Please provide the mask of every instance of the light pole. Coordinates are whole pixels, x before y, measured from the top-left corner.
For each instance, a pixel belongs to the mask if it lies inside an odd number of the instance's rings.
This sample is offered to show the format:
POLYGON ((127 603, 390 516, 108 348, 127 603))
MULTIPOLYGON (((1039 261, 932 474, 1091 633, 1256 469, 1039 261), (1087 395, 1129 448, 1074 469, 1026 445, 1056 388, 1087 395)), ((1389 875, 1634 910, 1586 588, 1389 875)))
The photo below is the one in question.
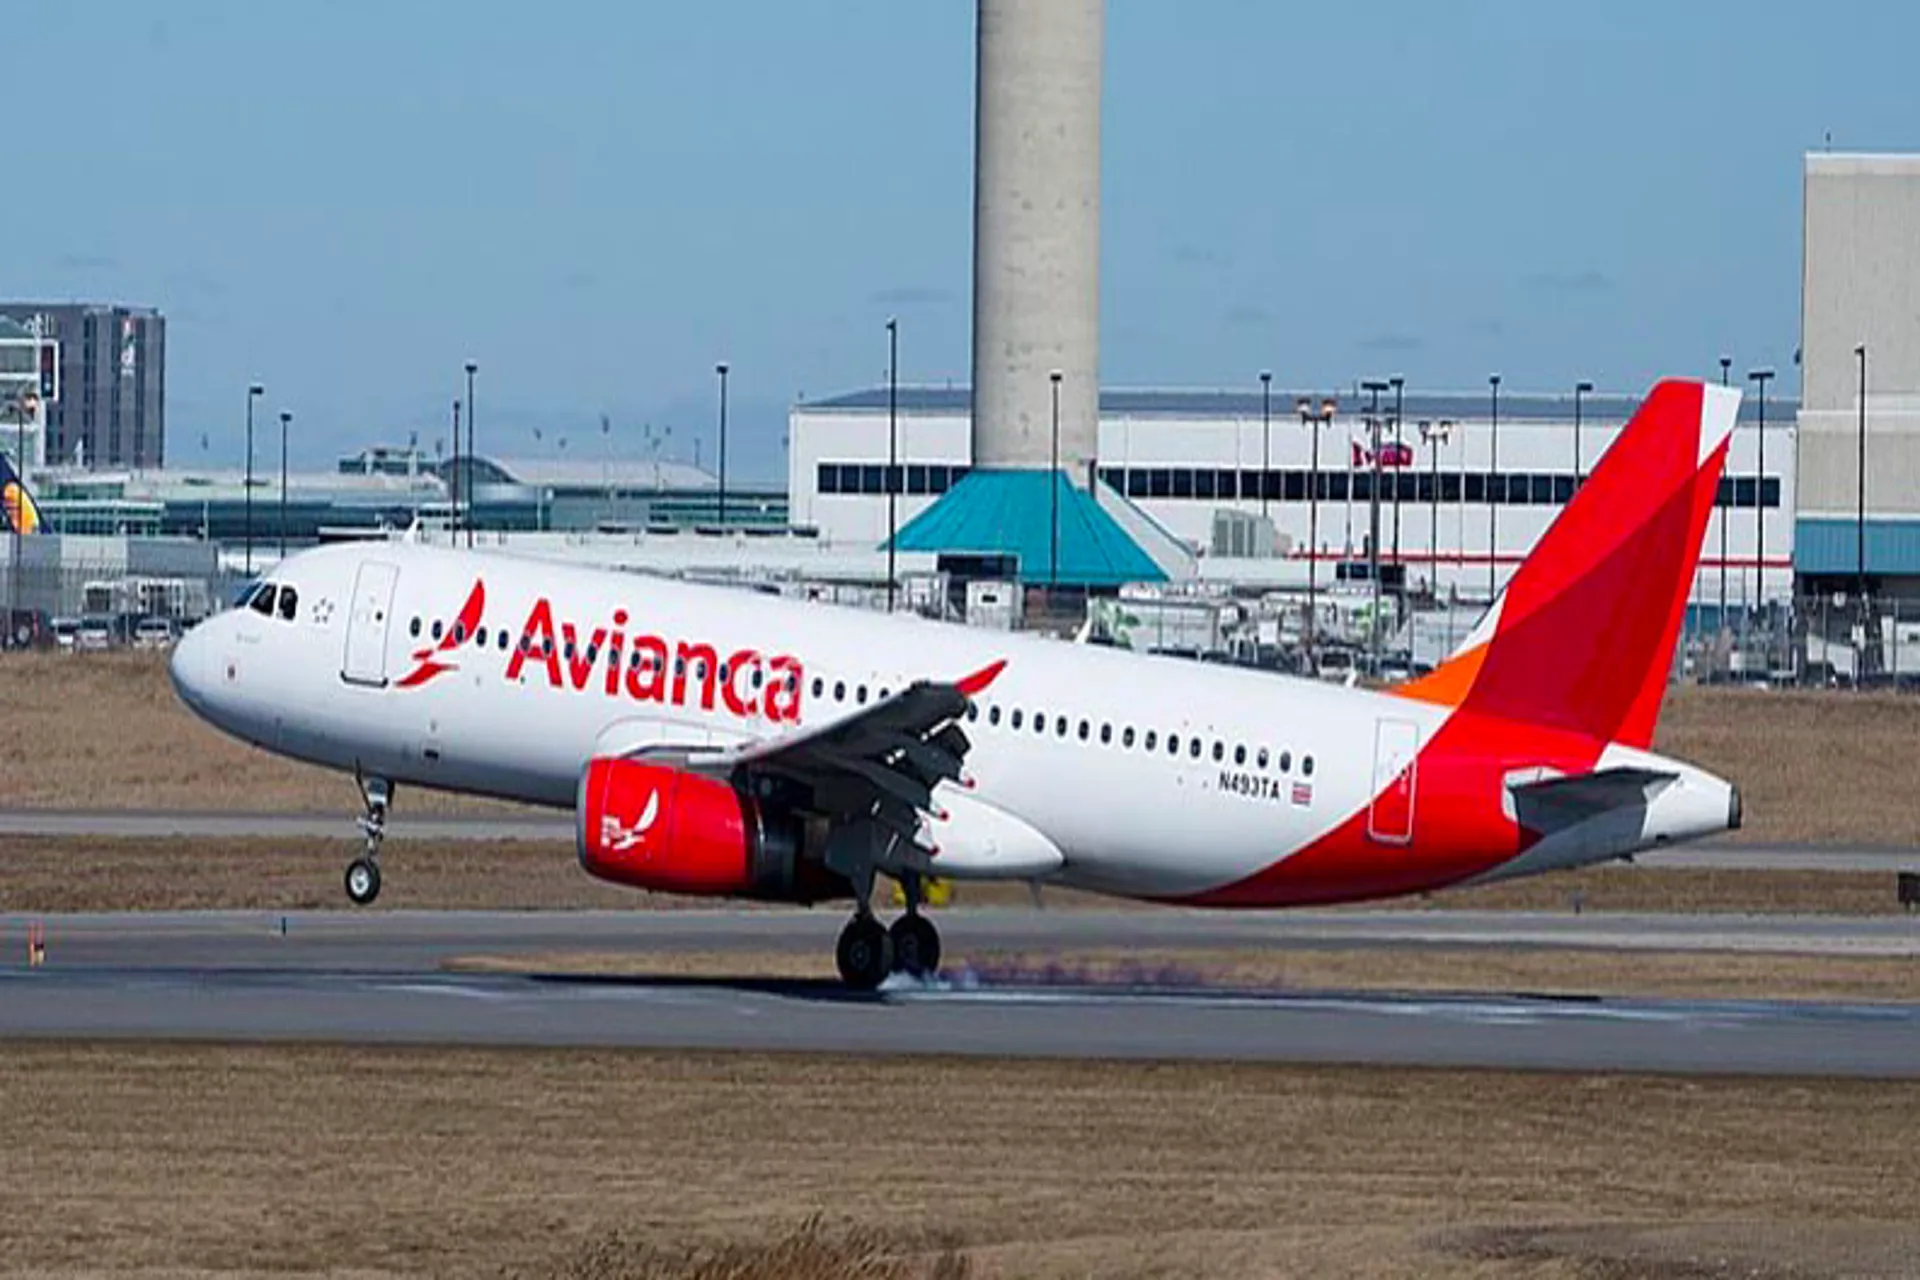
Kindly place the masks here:
POLYGON ((254 383, 248 387, 246 406, 246 453, 244 473, 244 516, 245 572, 251 578, 253 536, 252 513, 253 466, 253 419, 254 401, 265 393, 262 384, 254 383))
POLYGON ((720 362, 715 365, 719 389, 718 422, 718 493, 717 522, 724 533, 726 520, 727 450, 727 398, 729 365, 725 362, 720 362))
POLYGON ((1272 373, 1263 369, 1259 374, 1262 391, 1262 466, 1260 482, 1260 511, 1263 518, 1268 515, 1269 477, 1271 471, 1270 442, 1270 395, 1272 373))
POLYGON ((452 443, 449 488, 450 507, 449 546, 457 548, 459 540, 461 487, 459 470, 462 402, 458 397, 452 401, 452 443))
MULTIPOLYGON (((1720 540, 1719 567, 1719 612, 1718 630, 1724 631, 1726 627, 1729 546, 1728 533, 1728 517, 1729 503, 1722 502, 1720 494, 1716 493, 1715 502, 1718 507, 1720 540)), ((1723 386, 1730 385, 1731 356, 1720 356, 1719 361, 1721 368, 1723 386)), ((1725 478, 1723 473, 1722 486, 1729 486, 1731 482, 1725 478)))
MULTIPOLYGON (((1864 534, 1865 524, 1866 430, 1867 370, 1867 346, 1863 343, 1855 346, 1858 368, 1858 450, 1856 536, 1856 587, 1862 624, 1862 655, 1865 651, 1867 614, 1866 564, 1864 534)), ((1859 686, 1862 663, 1857 663, 1855 682, 1859 686)))
POLYGON ((897 486, 895 478, 898 469, 897 448, 897 319, 889 318, 886 323, 889 350, 888 367, 888 394, 889 462, 887 476, 888 526, 887 559, 887 606, 889 614, 894 611, 896 586, 897 486))
POLYGON ((1438 597, 1438 510, 1440 499, 1440 475, 1439 468, 1440 446, 1450 438, 1453 422, 1444 419, 1437 422, 1423 420, 1417 425, 1423 444, 1428 447, 1430 460, 1430 509, 1429 576, 1431 593, 1437 603, 1438 597))
MULTIPOLYGON (((1403 437, 1402 416, 1404 378, 1396 375, 1388 380, 1394 391, 1393 434, 1395 447, 1393 508, 1392 560, 1396 566, 1400 565, 1401 489, 1400 481, 1402 462, 1403 437)), ((1404 575, 1401 586, 1404 592, 1404 575)))
POLYGON ((1308 555, 1309 575, 1309 594, 1307 614, 1306 643, 1309 665, 1314 665, 1317 636, 1317 612, 1318 506, 1320 491, 1320 472, 1319 465, 1321 428, 1331 424, 1337 408, 1337 401, 1329 396, 1317 409, 1309 397, 1300 397, 1295 404, 1302 424, 1311 433, 1309 502, 1310 514, 1308 555))
POLYGON ((1490 470, 1488 480, 1489 528, 1488 576, 1489 592, 1489 605, 1496 598, 1497 548, 1497 516, 1500 499, 1505 496, 1505 482, 1499 471, 1497 450, 1500 374, 1489 375, 1490 395, 1490 470))
POLYGON ((1381 477, 1379 401, 1381 393, 1388 389, 1389 384, 1378 380, 1366 380, 1361 387, 1370 397, 1366 421, 1370 468, 1368 556, 1371 585, 1371 608, 1369 628, 1369 651, 1372 661, 1372 670, 1376 677, 1380 667, 1380 618, 1381 596, 1380 571, 1380 487, 1381 477))
POLYGON ((466 479, 463 488, 467 504, 466 541, 468 547, 472 548, 475 519, 477 513, 476 490, 473 479, 475 456, 475 421, 477 417, 474 383, 478 363, 470 359, 463 364, 466 377, 466 416, 467 420, 466 479))
POLYGON ((1052 609, 1054 593, 1057 589, 1059 526, 1059 427, 1062 372, 1056 369, 1050 373, 1051 393, 1051 469, 1049 478, 1050 496, 1049 587, 1048 607, 1052 609))
POLYGON ((1764 605, 1764 582, 1765 465, 1764 443, 1766 396, 1767 383, 1775 377, 1775 370, 1770 367, 1763 367, 1749 371, 1748 378, 1757 384, 1758 412, 1756 434, 1757 455, 1755 489, 1756 523, 1756 574, 1754 607, 1764 605))
POLYGON ((1574 439, 1575 491, 1576 495, 1583 482, 1581 439, 1582 423, 1582 397, 1593 392, 1594 384, 1590 381, 1582 380, 1577 382, 1574 391, 1574 439))
POLYGON ((293 415, 288 411, 282 410, 278 416, 281 430, 280 470, 279 533, 279 559, 284 562, 287 552, 288 429, 293 415))

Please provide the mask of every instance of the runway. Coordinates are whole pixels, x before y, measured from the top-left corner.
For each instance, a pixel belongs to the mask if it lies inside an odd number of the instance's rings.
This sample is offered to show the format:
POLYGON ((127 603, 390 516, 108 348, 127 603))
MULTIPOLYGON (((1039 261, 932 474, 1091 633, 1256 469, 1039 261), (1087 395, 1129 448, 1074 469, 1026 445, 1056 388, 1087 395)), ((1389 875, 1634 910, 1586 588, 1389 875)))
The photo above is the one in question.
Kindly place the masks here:
MULTIPOLYGON (((1521 993, 1453 997, 1222 988, 1198 982, 1075 985, 973 976, 963 965, 938 984, 900 983, 874 996, 850 995, 831 982, 596 978, 445 972, 453 956, 646 948, 718 952, 830 946, 839 913, 738 910, 629 913, 202 913, 48 918, 48 966, 23 968, 25 918, 0 916, 0 1037, 362 1042, 1171 1059, 1718 1073, 1920 1077, 1920 1005, 1531 997, 1521 993)), ((950 956, 986 947, 1363 946, 1513 945, 1495 925, 1517 925, 1528 946, 1611 945, 1671 949, 1698 920, 1479 913, 1335 913, 1043 912, 990 909, 942 913, 950 956)), ((1719 922, 1693 945, 1752 949, 1755 941, 1873 955, 1920 955, 1920 926, 1910 920, 1787 919, 1719 922)))
MULTIPOLYGON (((358 839, 360 834, 350 807, 344 805, 338 814, 241 813, 200 811, 0 809, 0 835, 50 838, 163 839, 185 838, 358 839)), ((1920 869, 1920 849, 1893 847, 1851 847, 1812 845, 1747 845, 1704 843, 1643 855, 1643 866, 1741 870, 1888 872, 1920 869)), ((488 817, 408 815, 403 799, 389 823, 389 839, 465 842, 504 840, 571 842, 575 834, 571 816, 533 812, 488 817)))

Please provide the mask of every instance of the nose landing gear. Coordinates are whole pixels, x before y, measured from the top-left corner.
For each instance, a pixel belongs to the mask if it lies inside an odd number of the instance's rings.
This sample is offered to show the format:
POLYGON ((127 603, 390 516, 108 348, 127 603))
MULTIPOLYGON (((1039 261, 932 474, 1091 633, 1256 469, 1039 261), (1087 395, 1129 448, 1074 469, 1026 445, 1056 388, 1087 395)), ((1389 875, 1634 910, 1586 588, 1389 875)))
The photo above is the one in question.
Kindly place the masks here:
POLYGON ((350 900, 361 907, 370 904, 379 896, 381 884, 380 870, 378 861, 393 793, 393 786, 388 780, 380 778, 364 778, 356 773, 356 779, 366 811, 359 824, 365 836, 364 853, 348 865, 344 878, 346 893, 350 900))

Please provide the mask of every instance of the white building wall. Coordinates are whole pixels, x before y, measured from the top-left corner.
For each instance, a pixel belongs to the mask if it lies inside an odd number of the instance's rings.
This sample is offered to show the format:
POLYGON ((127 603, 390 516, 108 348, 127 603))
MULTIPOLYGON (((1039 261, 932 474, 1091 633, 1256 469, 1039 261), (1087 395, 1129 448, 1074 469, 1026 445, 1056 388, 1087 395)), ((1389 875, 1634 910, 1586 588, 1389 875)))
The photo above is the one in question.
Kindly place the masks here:
POLYGON ((1807 515, 1854 518, 1860 496, 1858 344, 1867 346, 1865 507, 1870 518, 1920 517, 1920 155, 1810 155, 1806 156, 1802 339, 1804 384, 1799 465, 1807 515))

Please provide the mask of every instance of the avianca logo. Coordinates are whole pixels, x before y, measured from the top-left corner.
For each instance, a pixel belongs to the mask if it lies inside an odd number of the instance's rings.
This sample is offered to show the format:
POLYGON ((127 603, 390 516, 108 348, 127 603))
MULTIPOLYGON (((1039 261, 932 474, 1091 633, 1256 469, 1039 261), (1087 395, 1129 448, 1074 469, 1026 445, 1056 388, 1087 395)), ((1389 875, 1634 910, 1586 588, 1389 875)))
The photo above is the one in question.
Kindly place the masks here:
POLYGON ((791 655, 767 655, 747 647, 723 657, 712 645, 695 641, 670 642, 656 634, 628 634, 629 613, 616 608, 608 625, 595 626, 588 634, 571 621, 556 622, 551 602, 543 596, 534 603, 505 672, 508 681, 522 680, 530 666, 553 686, 583 692, 596 687, 604 696, 679 706, 696 705, 705 712, 721 709, 741 719, 759 717, 771 723, 796 723, 800 719, 803 677, 801 660, 791 655))
POLYGON ((484 611, 485 593, 483 580, 477 579, 453 625, 444 632, 437 645, 431 644, 415 651, 411 656, 416 664, 415 668, 396 683, 399 688, 416 688, 446 672, 458 669, 457 665, 447 657, 476 632, 484 611))
POLYGON ((639 817, 631 826, 624 824, 614 814, 603 814, 601 821, 601 842, 607 851, 613 853, 626 853, 642 843, 659 816, 660 796, 657 788, 649 797, 639 817))

